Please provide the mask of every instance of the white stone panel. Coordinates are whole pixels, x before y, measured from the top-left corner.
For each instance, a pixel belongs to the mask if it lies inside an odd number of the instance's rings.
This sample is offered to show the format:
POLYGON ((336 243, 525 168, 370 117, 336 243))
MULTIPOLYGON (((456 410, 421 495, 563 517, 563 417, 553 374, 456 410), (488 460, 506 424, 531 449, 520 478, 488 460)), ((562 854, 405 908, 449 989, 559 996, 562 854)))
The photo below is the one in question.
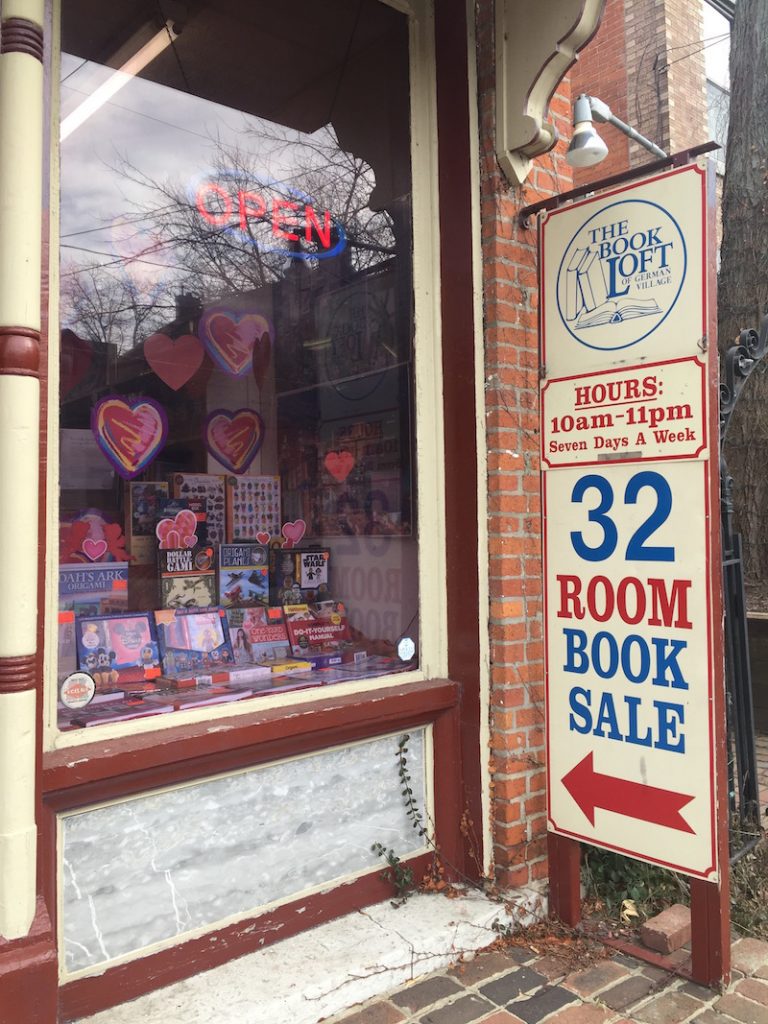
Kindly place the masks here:
MULTIPOLYGON (((204 931, 273 903, 380 865, 370 846, 378 841, 402 856, 423 846, 405 811, 398 774, 397 735, 362 743, 63 816, 61 834, 62 879, 61 886, 62 958, 67 974, 88 969, 196 931, 204 931)), ((420 809, 425 808, 425 735, 423 729, 410 734, 408 758, 411 783, 420 809)))

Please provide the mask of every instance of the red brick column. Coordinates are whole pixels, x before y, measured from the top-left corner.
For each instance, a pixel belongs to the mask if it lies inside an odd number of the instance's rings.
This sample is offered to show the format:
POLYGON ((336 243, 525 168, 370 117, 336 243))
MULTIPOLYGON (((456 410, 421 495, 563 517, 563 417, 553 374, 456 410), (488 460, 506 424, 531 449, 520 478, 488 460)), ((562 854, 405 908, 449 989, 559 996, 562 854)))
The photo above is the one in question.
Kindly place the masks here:
MULTIPOLYGON (((535 226, 522 228, 517 217, 522 206, 572 187, 571 172, 564 159, 567 141, 560 142, 553 152, 537 159, 526 186, 511 189, 497 166, 494 140, 495 100, 493 0, 478 0, 477 15, 481 173, 481 215, 488 465, 488 497, 491 671, 491 739, 492 813, 496 877, 501 885, 523 885, 547 876, 542 613, 541 523, 539 488, 538 390, 539 386, 537 248, 535 226)), ((566 83, 552 101, 551 110, 563 140, 570 137, 570 91, 566 83)))

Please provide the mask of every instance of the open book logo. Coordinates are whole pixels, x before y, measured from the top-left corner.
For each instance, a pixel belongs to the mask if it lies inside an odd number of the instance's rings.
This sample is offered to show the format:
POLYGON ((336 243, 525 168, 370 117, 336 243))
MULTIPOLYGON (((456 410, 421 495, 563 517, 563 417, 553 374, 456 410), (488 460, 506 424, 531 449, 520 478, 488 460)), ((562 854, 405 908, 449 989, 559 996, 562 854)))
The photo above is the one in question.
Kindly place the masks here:
POLYGON ((677 222, 668 211, 655 203, 639 199, 630 199, 604 205, 581 225, 569 242, 560 265, 557 282, 557 302, 560 315, 569 333, 585 347, 608 350, 626 348, 643 340, 661 324, 677 302, 686 273, 687 256, 684 238, 677 222))

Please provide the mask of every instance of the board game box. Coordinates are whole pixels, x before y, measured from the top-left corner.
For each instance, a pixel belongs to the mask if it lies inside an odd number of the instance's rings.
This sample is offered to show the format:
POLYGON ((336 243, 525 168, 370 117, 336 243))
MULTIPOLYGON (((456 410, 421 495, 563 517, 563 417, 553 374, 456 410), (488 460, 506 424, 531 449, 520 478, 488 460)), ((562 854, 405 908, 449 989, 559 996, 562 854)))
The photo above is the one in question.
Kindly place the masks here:
POLYGON ((220 604, 225 607, 251 607, 261 605, 266 606, 269 602, 269 584, 268 553, 265 547, 255 544, 226 544, 219 547, 219 586, 220 604))
POLYGON ((155 618, 163 670, 166 676, 179 676, 191 673, 211 671, 231 666, 234 660, 225 613, 223 609, 211 608, 206 610, 182 609, 155 611, 155 618))

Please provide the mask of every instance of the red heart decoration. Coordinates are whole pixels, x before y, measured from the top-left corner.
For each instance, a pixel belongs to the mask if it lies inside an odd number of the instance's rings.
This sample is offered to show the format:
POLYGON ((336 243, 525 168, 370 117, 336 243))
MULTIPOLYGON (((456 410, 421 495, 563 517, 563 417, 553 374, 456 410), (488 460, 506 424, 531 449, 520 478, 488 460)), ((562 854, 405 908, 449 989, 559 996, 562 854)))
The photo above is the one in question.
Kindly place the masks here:
POLYGON ((204 357, 204 347, 197 336, 189 334, 173 339, 162 333, 156 333, 147 338, 144 344, 144 356, 148 364, 157 376, 173 390, 178 390, 192 378, 200 367, 204 357))
POLYGON ((236 474, 244 473, 255 457, 263 442, 265 429, 262 417, 254 410, 245 408, 234 411, 219 409, 210 413, 206 420, 203 433, 204 442, 210 454, 226 468, 236 474))
POLYGON ((263 531, 259 531, 256 535, 256 540, 261 544, 265 545, 269 543, 270 539, 270 533, 263 531))
POLYGON ((286 522, 282 527, 282 533, 285 539, 284 547, 289 548, 300 542, 306 531, 306 523, 302 518, 292 522, 286 522))
POLYGON ((194 547, 198 540, 196 533, 197 519, 192 510, 184 509, 178 512, 174 518, 164 518, 158 522, 155 532, 159 542, 159 549, 168 550, 194 547))
POLYGON ((91 428, 99 446, 116 470, 124 479, 129 480, 137 476, 153 461, 164 445, 168 430, 167 418, 164 409, 152 399, 143 397, 127 399, 117 395, 110 395, 100 400, 91 411, 91 428))
POLYGON ((236 376, 243 376, 251 369, 255 342, 265 334, 271 334, 270 324, 265 317, 258 313, 241 313, 222 307, 211 307, 204 312, 200 319, 199 326, 200 337, 206 349, 216 364, 226 372, 236 376))
POLYGON ((264 332, 261 336, 255 340, 253 350, 253 369, 255 378, 259 389, 261 389, 270 363, 271 355, 271 339, 268 332, 264 332))
POLYGON ((82 551, 90 561, 95 562, 107 552, 108 546, 106 540, 98 540, 88 537, 82 542, 82 551))
POLYGON ((354 467, 355 463, 355 459, 353 454, 346 450, 328 452, 324 459, 324 463, 325 467, 331 476, 338 482, 343 482, 347 478, 354 467))
POLYGON ((61 333, 60 364, 60 387, 62 395, 66 395, 76 387, 84 378, 90 369, 93 353, 90 342, 77 336, 74 332, 65 328, 61 333))

